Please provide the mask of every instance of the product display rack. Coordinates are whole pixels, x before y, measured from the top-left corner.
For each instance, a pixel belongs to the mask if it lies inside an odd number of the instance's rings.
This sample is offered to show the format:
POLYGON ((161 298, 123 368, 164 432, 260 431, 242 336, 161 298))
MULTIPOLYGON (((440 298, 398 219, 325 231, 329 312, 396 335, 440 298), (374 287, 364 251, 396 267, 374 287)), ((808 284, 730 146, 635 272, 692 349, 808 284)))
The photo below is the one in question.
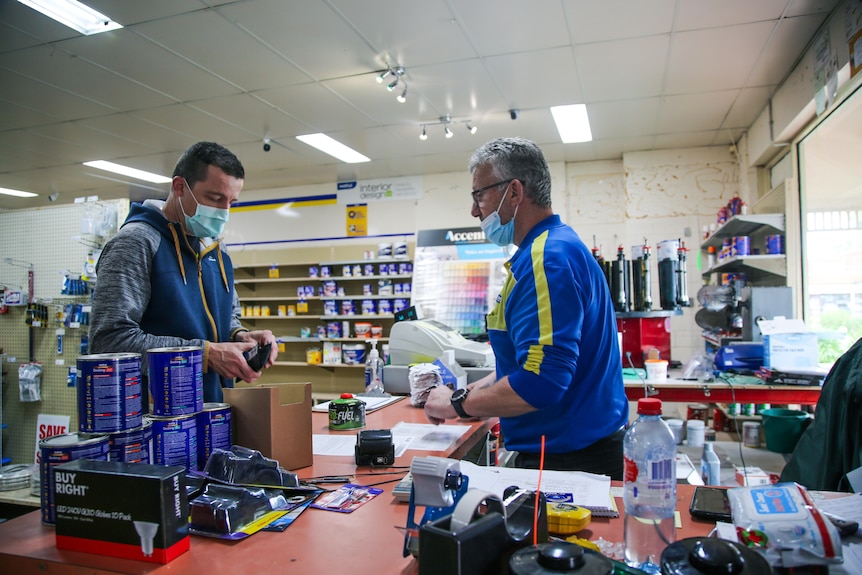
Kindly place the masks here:
POLYGON ((719 251, 725 239, 742 236, 751 238, 750 242, 752 254, 727 258, 717 262, 711 268, 703 270, 703 277, 707 278, 714 273, 745 273, 748 281, 754 283, 771 282, 773 286, 777 280, 783 284, 787 273, 786 254, 765 254, 765 236, 785 233, 785 218, 783 214, 758 214, 754 215, 738 215, 731 218, 700 244, 704 253, 710 246, 719 251), (752 253, 755 249, 761 250, 760 254, 752 253))
POLYGON ((344 335, 343 326, 345 322, 349 325, 348 333, 352 334, 357 322, 373 322, 382 328, 382 336, 376 338, 381 352, 388 341, 388 333, 394 320, 394 313, 363 314, 359 308, 355 314, 325 313, 324 301, 338 302, 370 300, 377 304, 384 300, 404 299, 409 306, 410 293, 377 294, 380 281, 405 284, 412 282, 412 273, 356 275, 321 275, 320 271, 327 266, 332 271, 341 271, 343 266, 373 266, 377 272, 382 265, 412 264, 412 260, 401 258, 361 259, 337 261, 310 261, 270 264, 242 264, 234 266, 236 291, 244 310, 240 320, 251 329, 270 329, 279 342, 279 356, 273 367, 282 368, 310 367, 315 369, 358 368, 365 366, 360 363, 309 363, 308 351, 329 342, 366 344, 366 354, 370 347, 371 338, 344 335), (340 322, 343 328, 339 337, 319 337, 318 332, 331 322, 340 322), (335 282, 345 295, 319 295, 324 282, 335 282), (372 283, 373 294, 363 294, 363 284, 372 283), (298 295, 297 288, 311 289, 315 295, 298 295), (316 276, 310 274, 312 268, 319 272, 316 276), (302 304, 307 305, 307 310, 302 311, 302 304))

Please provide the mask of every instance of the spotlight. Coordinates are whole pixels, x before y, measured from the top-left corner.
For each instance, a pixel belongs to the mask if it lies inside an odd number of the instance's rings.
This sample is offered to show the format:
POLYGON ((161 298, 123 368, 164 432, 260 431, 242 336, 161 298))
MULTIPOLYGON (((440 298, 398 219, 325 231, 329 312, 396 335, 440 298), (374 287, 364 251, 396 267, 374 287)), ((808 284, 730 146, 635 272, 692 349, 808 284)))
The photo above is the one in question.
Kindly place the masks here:
POLYGON ((60 194, 58 193, 60 192, 53 192, 48 196, 48 200, 51 202, 56 202, 60 194))
POLYGON ((377 83, 383 83, 384 79, 390 75, 391 71, 392 70, 388 69, 378 75, 376 79, 377 83))
POLYGON ((264 138, 263 143, 263 151, 268 153, 271 149, 270 139, 268 138, 264 138))
POLYGON ((509 112, 511 120, 517 120, 519 115, 519 110, 517 109, 510 109, 509 112))
POLYGON ((387 90, 391 92, 397 85, 400 79, 396 76, 394 80, 387 85, 387 90))
POLYGON ((446 138, 451 138, 453 135, 453 133, 447 124, 445 127, 444 125, 444 133, 446 138))
POLYGON ((427 140, 428 136, 427 135, 425 126, 423 124, 422 129, 422 130, 419 137, 421 141, 422 140, 427 140))
POLYGON ((405 87, 400 95, 396 98, 398 102, 403 103, 405 103, 407 98, 406 99, 407 93, 407 88, 405 85, 405 87))
POLYGON ((470 126, 472 125, 468 122, 466 122, 466 126, 470 134, 475 134, 477 131, 477 127, 475 126, 470 126))

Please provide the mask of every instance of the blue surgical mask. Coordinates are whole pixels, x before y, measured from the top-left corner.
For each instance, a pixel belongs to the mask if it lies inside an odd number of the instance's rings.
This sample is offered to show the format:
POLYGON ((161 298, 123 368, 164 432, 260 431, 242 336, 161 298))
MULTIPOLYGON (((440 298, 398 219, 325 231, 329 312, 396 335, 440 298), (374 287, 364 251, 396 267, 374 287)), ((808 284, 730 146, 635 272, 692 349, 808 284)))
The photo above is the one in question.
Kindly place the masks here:
POLYGON ((497 210, 480 221, 480 226, 488 240, 494 244, 503 247, 512 244, 514 240, 515 218, 519 206, 516 206, 515 211, 510 221, 504 225, 500 222, 499 210, 509 190, 509 186, 507 186, 497 210))
POLYGON ((180 201, 180 206, 185 218, 186 229, 197 238, 215 237, 219 236, 223 231, 225 224, 229 219, 229 210, 203 205, 198 202, 187 182, 186 183, 187 188, 191 196, 197 205, 196 210, 194 215, 190 216, 186 214, 180 201))

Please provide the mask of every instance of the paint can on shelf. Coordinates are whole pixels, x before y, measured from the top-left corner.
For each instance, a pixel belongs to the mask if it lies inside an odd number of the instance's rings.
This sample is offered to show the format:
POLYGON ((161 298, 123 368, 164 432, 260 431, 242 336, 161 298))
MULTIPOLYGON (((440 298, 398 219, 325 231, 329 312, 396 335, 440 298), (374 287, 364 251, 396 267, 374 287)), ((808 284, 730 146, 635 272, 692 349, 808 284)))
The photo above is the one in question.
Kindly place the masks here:
POLYGON ((157 465, 182 465, 188 470, 198 470, 197 424, 196 413, 176 416, 162 417, 152 416, 153 446, 153 463, 157 465))
POLYGON ((78 459, 86 459, 107 461, 109 452, 109 435, 102 434, 68 433, 47 438, 39 442, 40 454, 40 500, 42 523, 49 525, 54 525, 56 516, 54 503, 55 485, 54 467, 78 459))
POLYGON ((200 347, 184 346, 186 347, 166 347, 147 350, 149 382, 153 405, 153 416, 174 416, 200 412, 203 408, 203 390, 202 351, 200 347))
POLYGON ((78 380, 77 385, 77 402, 79 422, 79 431, 89 433, 117 432, 141 426, 143 408, 142 398, 141 355, 136 353, 107 353, 78 356, 77 361, 78 380))
POLYGON ((152 420, 145 416, 140 427, 108 434, 110 444, 108 460, 129 463, 140 463, 149 464, 153 463, 152 457, 153 447, 152 420))
POLYGON ((231 407, 228 403, 212 402, 204 403, 203 410, 197 416, 198 469, 204 469, 207 461, 213 450, 218 449, 229 450, 232 444, 231 415, 231 407))

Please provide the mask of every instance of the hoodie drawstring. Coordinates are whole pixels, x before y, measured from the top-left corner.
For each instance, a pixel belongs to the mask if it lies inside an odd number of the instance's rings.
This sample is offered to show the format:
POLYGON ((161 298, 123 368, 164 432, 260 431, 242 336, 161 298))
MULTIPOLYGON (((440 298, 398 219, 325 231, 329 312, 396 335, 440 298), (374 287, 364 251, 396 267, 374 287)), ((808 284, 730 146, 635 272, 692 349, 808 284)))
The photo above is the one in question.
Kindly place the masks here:
MULTIPOLYGON (((169 221, 168 226, 171 232, 174 242, 174 246, 184 285, 187 285, 186 276, 183 262, 181 254, 181 249, 178 235, 173 224, 169 221)), ((223 270, 222 272, 223 276, 224 274, 223 270)))

